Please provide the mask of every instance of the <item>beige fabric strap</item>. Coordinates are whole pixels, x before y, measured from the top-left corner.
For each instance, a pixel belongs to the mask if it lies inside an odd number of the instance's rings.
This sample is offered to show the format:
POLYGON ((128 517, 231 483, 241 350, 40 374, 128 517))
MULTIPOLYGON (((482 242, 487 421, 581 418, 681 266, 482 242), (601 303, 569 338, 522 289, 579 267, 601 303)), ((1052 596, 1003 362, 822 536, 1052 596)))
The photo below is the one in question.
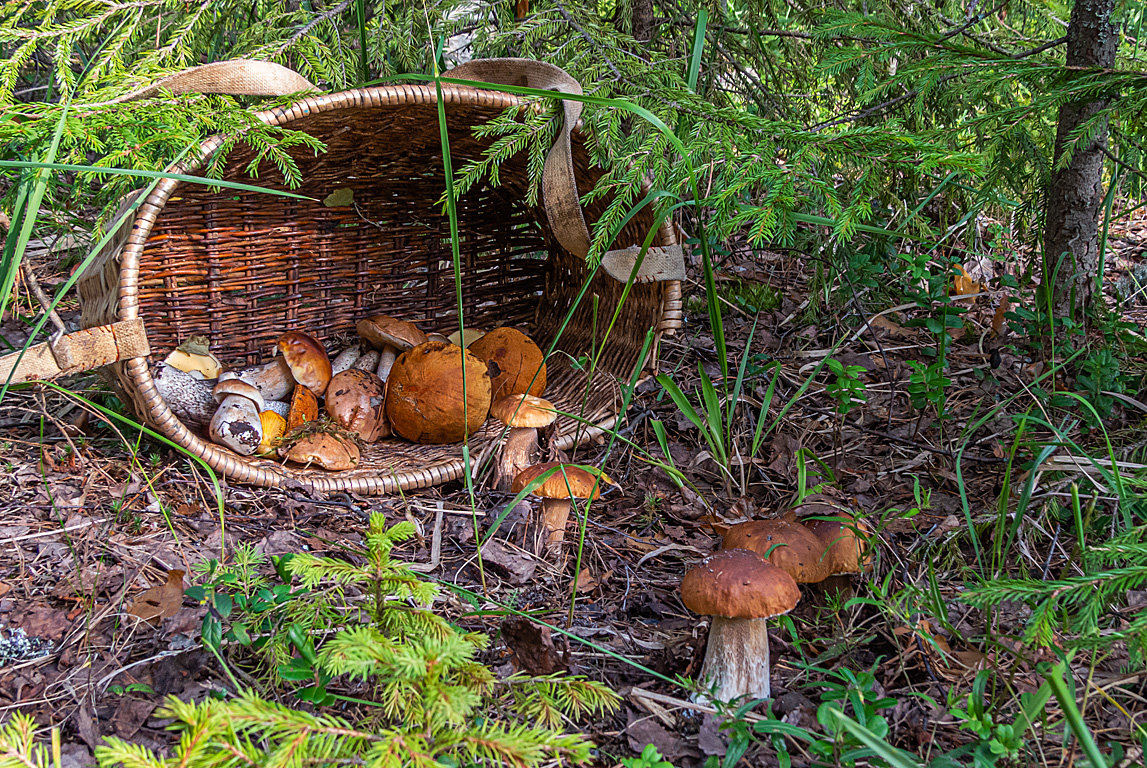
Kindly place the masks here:
POLYGON ((298 92, 319 90, 311 82, 289 68, 267 61, 236 59, 193 67, 169 76, 128 94, 116 98, 106 103, 123 103, 150 97, 164 89, 175 94, 195 93, 264 96, 280 96, 298 92))
MULTIPOLYGON (((590 234, 581 208, 572 155, 571 134, 582 112, 582 102, 562 99, 564 117, 562 126, 544 164, 542 184, 543 202, 554 235, 563 248, 584 259, 590 250, 590 234)), ((565 71, 555 65, 530 59, 497 58, 470 61, 443 73, 444 77, 539 89, 581 95, 583 91, 579 83, 565 71)), ((636 281, 683 280, 685 276, 684 254, 680 245, 649 249, 638 270, 636 281)), ((628 281, 641 251, 638 247, 606 252, 601 263, 606 272, 621 282, 628 281)))
POLYGON ((150 351, 143 321, 136 319, 82 330, 62 336, 54 341, 35 345, 22 352, 16 352, 0 357, 0 382, 20 383, 33 380, 50 379, 66 374, 77 373, 124 359, 149 355, 150 351))

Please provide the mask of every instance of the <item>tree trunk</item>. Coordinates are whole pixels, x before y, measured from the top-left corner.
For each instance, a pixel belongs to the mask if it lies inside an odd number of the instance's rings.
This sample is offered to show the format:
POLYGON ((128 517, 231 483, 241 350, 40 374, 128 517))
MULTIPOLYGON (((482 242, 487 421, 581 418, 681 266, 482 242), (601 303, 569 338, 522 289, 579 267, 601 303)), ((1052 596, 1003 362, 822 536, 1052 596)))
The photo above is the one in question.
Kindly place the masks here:
POLYGON ((632 15, 633 35, 634 39, 640 42, 648 42, 652 39, 654 24, 654 5, 653 0, 634 0, 632 15))
MULTIPOLYGON (((1056 317, 1070 317, 1076 309, 1086 310, 1092 303, 1098 266, 1098 222, 1103 200, 1102 168, 1107 139, 1107 126, 1105 121, 1089 145, 1079 147, 1066 167, 1054 171, 1048 188, 1044 237, 1045 283, 1055 274, 1053 289, 1053 307, 1056 317)), ((1111 68, 1114 64, 1118 38, 1112 19, 1114 0, 1075 0, 1067 33, 1067 65, 1073 67, 1094 67, 1111 68)), ((1059 110, 1053 165, 1058 164, 1071 134, 1081 125, 1107 106, 1107 100, 1065 102, 1059 110)))

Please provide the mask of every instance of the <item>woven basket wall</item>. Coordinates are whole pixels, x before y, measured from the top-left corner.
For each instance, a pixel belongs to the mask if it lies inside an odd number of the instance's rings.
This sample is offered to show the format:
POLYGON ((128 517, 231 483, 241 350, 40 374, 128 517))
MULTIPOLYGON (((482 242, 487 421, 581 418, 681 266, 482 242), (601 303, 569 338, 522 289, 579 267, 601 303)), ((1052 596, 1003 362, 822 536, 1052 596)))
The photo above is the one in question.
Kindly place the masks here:
MULTIPOLYGON (((417 322, 423 330, 449 333, 458 327, 448 221, 438 204, 444 184, 434 87, 405 85, 363 89, 307 99, 290 108, 258 113, 260 121, 308 132, 327 144, 327 153, 294 152, 304 184, 295 191, 320 201, 338 189, 353 188, 356 206, 333 208, 313 202, 164 181, 141 206, 125 248, 96 265, 79 286, 85 327, 138 318, 145 322, 152 354, 105 368, 120 395, 144 421, 233 480, 262 486, 301 488, 314 492, 384 493, 445 483, 463 475, 460 445, 422 446, 395 439, 368 446, 358 470, 334 472, 239 455, 204 439, 179 421, 156 391, 149 367, 193 334, 208 335, 213 352, 230 367, 267 361, 276 336, 290 328, 308 331, 328 343, 352 333, 356 320, 380 312, 417 322)), ((543 209, 526 205, 525 157, 516 157, 501 167, 499 187, 477 186, 459 204, 463 304, 467 326, 482 328, 511 325, 529 332, 544 350, 553 339, 588 273, 583 260, 563 250, 551 237, 543 209)), ((599 343, 624 286, 600 271, 549 359, 546 398, 606 429, 615 421, 619 403, 617 377, 628 377, 638 364, 647 330, 670 331, 680 323, 680 285, 676 281, 635 285, 609 340, 585 406, 586 378, 568 363, 599 343), (598 296, 596 328, 591 298, 598 296)), ((483 146, 470 130, 519 102, 512 94, 443 85, 454 168, 480 155, 483 146)), ((581 140, 575 140, 574 162, 580 191, 591 189, 601 172, 590 168, 581 140)), ((249 183, 250 150, 238 147, 228 157, 225 179, 249 183)), ((595 434, 565 417, 558 422, 559 447, 565 450, 595 434)), ((648 216, 637 216, 613 247, 640 244, 652 222, 648 216)), ((471 456, 480 454, 498 434, 500 425, 492 420, 471 441, 471 456)), ((258 173, 261 186, 286 188, 272 163, 264 160, 258 173)), ((675 244, 673 228, 662 226, 653 245, 675 244)), ((207 157, 224 141, 217 137, 203 143, 199 157, 207 157)), ((591 225, 601 209, 585 211, 591 225)))

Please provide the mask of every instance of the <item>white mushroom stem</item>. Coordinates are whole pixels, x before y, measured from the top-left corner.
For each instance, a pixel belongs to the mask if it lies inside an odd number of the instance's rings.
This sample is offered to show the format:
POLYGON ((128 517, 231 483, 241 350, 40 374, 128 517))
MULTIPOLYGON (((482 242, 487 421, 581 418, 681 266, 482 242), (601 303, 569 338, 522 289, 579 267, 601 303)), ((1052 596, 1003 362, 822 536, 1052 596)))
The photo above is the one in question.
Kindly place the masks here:
MULTIPOLYGON (((704 660, 699 679, 704 690, 713 692, 716 699, 726 702, 746 696, 752 699, 767 699, 771 697, 769 644, 767 630, 767 618, 742 619, 713 616, 704 660)), ((703 702, 708 702, 708 696, 699 696, 703 702)))
POLYGON ((571 499, 543 498, 541 506, 543 527, 546 533, 547 545, 550 550, 555 550, 560 548, 565 536, 565 532, 571 507, 571 499))
POLYGON ((235 377, 256 387, 266 400, 286 400, 294 388, 295 382, 291 371, 285 359, 277 355, 271 362, 261 365, 240 369, 234 372, 235 377))
POLYGON ((380 356, 377 371, 378 377, 385 382, 387 379, 399 352, 398 348, 391 346, 385 346, 380 351, 380 356))
POLYGON ((200 430, 210 422, 218 404, 212 393, 214 382, 197 379, 191 375, 165 363, 159 363, 153 375, 153 381, 158 392, 175 415, 190 429, 200 430))
POLYGON ((355 362, 351 367, 361 370, 373 372, 377 369, 379 358, 379 352, 374 349, 367 349, 355 362))
POLYGON ((332 376, 349 369, 362 356, 361 345, 355 344, 340 352, 331 362, 332 372, 332 376))
POLYGON ((538 431, 533 428, 510 428, 496 465, 495 486, 498 490, 509 492, 514 478, 521 472, 536 463, 539 457, 538 431))
POLYGON ((265 403, 265 410, 273 411, 274 412, 285 419, 288 417, 290 409, 290 403, 282 401, 267 400, 265 403))
POLYGON ((228 395, 221 401, 217 410, 210 423, 210 436, 216 442, 227 447, 241 455, 250 455, 256 452, 262 440, 262 426, 258 408, 255 402, 240 395, 228 395))

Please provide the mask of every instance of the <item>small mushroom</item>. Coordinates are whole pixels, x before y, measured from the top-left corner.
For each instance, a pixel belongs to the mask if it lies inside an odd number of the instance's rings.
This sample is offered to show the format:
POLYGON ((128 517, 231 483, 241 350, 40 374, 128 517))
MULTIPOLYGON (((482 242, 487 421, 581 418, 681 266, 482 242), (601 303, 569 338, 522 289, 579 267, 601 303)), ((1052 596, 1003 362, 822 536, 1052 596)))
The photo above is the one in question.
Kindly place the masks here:
POLYGON ((325 432, 315 432, 301 438, 285 450, 281 448, 279 452, 289 460, 304 464, 315 464, 327 470, 338 471, 353 469, 358 466, 361 457, 359 449, 351 439, 325 432))
POLYGON ((372 372, 351 369, 334 376, 329 384, 325 400, 326 411, 333 421, 349 431, 359 434, 364 441, 370 443, 389 436, 391 431, 385 412, 386 384, 372 372))
POLYGON ((539 451, 538 430, 552 424, 557 415, 553 405, 549 401, 529 395, 511 395, 494 402, 490 409, 490 415, 510 428, 502 447, 495 470, 495 487, 499 490, 506 491, 510 490, 514 477, 537 461, 539 451))
POLYGON ((469 348, 471 344, 484 336, 486 332, 482 330, 467 327, 462 330, 454 332, 447 337, 448 341, 453 344, 465 348, 469 348))
POLYGON ((350 368, 362 356, 362 349, 360 344, 355 343, 340 352, 331 362, 332 377, 350 368))
POLYGON ((257 451, 262 441, 262 427, 260 412, 265 410, 265 401, 255 386, 236 378, 224 378, 212 390, 220 405, 209 423, 209 434, 213 441, 229 448, 240 455, 251 455, 257 451))
POLYGON ((268 363, 235 371, 237 377, 257 387, 265 399, 284 400, 292 391, 296 382, 305 385, 317 395, 322 395, 331 376, 331 363, 324 348, 318 340, 308 334, 296 330, 281 334, 276 343, 276 357, 268 363))
POLYGON ((217 408, 218 403, 212 393, 212 384, 195 378, 191 375, 165 363, 160 363, 155 368, 152 377, 157 391, 177 418, 191 429, 201 430, 209 424, 217 408))
POLYGON ((725 533, 722 549, 745 549, 755 552, 768 560, 770 564, 785 571, 798 583, 818 583, 830 576, 832 571, 825 544, 814 532, 802 524, 778 519, 750 521, 731 526, 725 533))
POLYGON ((871 529, 864 521, 836 507, 815 512, 817 519, 804 518, 804 524, 822 543, 826 548, 825 559, 829 566, 833 575, 858 574, 868 570, 872 561, 872 554, 869 544, 871 529))
POLYGON ((541 397, 546 385, 546 365, 542 351, 529 337, 514 328, 502 327, 489 332, 469 346, 469 351, 489 364, 492 381, 492 396, 496 400, 509 395, 526 393, 541 397))
POLYGON ((306 423, 317 419, 319 415, 319 405, 316 395, 307 387, 300 384, 295 387, 293 393, 287 417, 287 431, 291 432, 306 423))
POLYGON ((360 336, 380 352, 380 360, 376 371, 379 378, 386 382, 397 356, 401 353, 427 341, 427 336, 413 324, 385 315, 378 315, 358 321, 356 328, 360 336))
POLYGON ((715 699, 727 702, 747 696, 753 699, 767 699, 771 697, 769 647, 767 619, 787 613, 795 607, 800 597, 800 591, 794 579, 781 569, 771 565, 757 553, 742 549, 727 549, 707 557, 685 575, 681 585, 682 600, 691 611, 712 617, 707 646, 700 676, 703 685, 713 691, 715 699))
POLYGON ((287 422, 283 416, 272 410, 268 409, 260 412, 260 419, 262 430, 262 438, 257 451, 258 455, 265 456, 275 453, 276 441, 285 434, 287 422))
POLYGON ((410 441, 425 444, 457 443, 479 429, 488 415, 490 403, 490 378, 486 365, 467 351, 455 346, 438 342, 427 342, 403 353, 397 360, 387 381, 386 414, 394 432, 410 441), (463 385, 463 366, 465 366, 465 389, 463 385))
POLYGON ((545 539, 545 546, 551 553, 561 550, 573 498, 595 500, 600 496, 602 486, 614 482, 604 474, 593 474, 575 465, 568 465, 557 462, 544 462, 525 469, 514 478, 511 488, 513 493, 520 493, 535 480, 551 470, 555 470, 529 493, 541 499, 542 528, 545 539))

